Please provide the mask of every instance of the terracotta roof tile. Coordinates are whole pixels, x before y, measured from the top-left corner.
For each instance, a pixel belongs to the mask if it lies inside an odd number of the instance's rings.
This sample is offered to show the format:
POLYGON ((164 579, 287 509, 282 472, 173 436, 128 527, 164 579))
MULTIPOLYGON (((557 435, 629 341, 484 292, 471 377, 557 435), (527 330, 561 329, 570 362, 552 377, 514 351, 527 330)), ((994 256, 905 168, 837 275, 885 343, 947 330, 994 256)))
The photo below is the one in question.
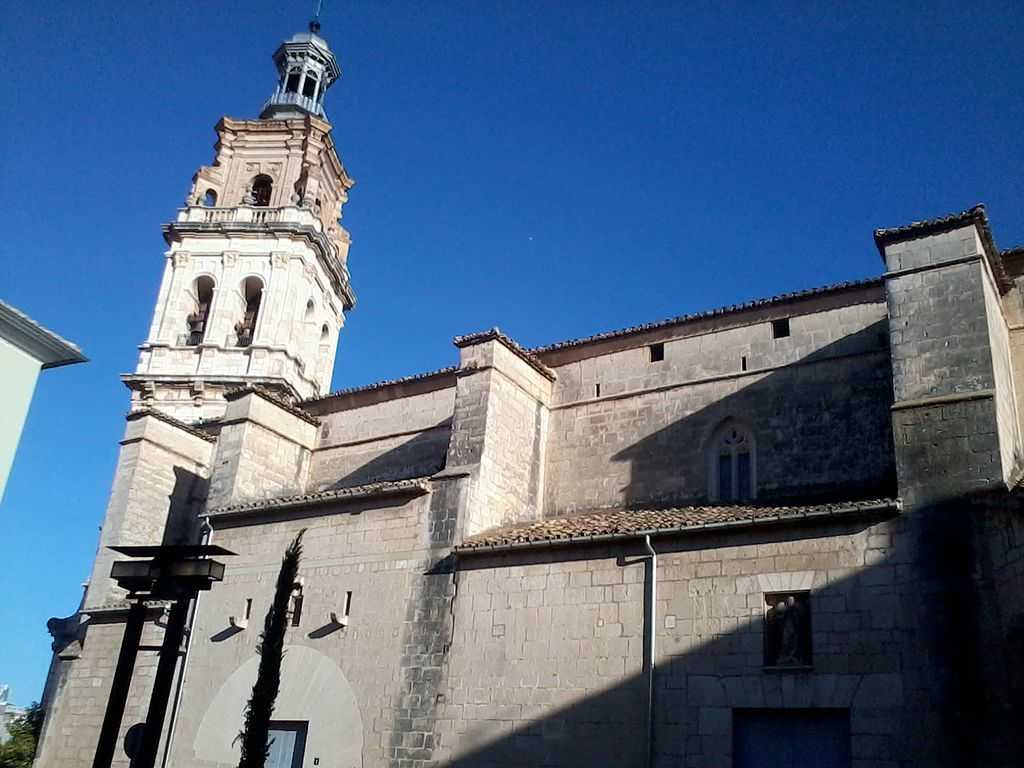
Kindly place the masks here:
POLYGON ((378 381, 370 384, 336 390, 331 393, 302 400, 299 405, 304 406, 337 397, 384 388, 391 386, 410 383, 430 378, 436 376, 441 376, 455 373, 458 369, 454 365, 432 371, 415 374, 395 379, 378 381))
POLYGON ((230 401, 236 400, 248 394, 255 394, 276 405, 283 410, 314 426, 319 426, 321 422, 318 418, 310 414, 278 395, 262 387, 254 385, 248 385, 228 391, 225 395, 225 400, 230 401))
POLYGON ((482 551, 491 549, 578 541, 612 537, 625 537, 711 528, 766 524, 788 520, 798 520, 887 510, 898 511, 898 501, 893 499, 878 499, 836 503, 798 506, 778 505, 694 506, 654 510, 603 510, 518 524, 492 529, 467 538, 456 550, 464 552, 482 551))
POLYGON ((969 224, 975 224, 980 234, 984 251, 1001 291, 1004 293, 1012 287, 1012 283, 1006 273, 1002 261, 1002 255, 995 246, 984 204, 977 204, 971 208, 961 212, 926 220, 916 221, 904 226, 894 228, 876 229, 874 233, 875 243, 884 261, 886 246, 899 241, 919 238, 951 231, 969 224))
POLYGON ((722 307, 678 316, 662 320, 564 341, 530 349, 530 353, 537 355, 596 342, 608 340, 672 326, 688 322, 712 318, 816 296, 829 294, 851 289, 870 287, 882 284, 882 278, 870 278, 862 280, 841 282, 820 287, 785 293, 770 297, 722 307))
POLYGON ((455 337, 453 341, 456 347, 460 348, 482 343, 496 339, 502 343, 525 362, 550 381, 556 380, 556 374, 535 356, 532 351, 526 349, 502 332, 496 326, 486 331, 455 337))
POLYGON ((173 417, 168 414, 153 407, 145 406, 129 412, 125 418, 129 421, 149 416, 175 427, 182 431, 211 443, 217 442, 217 437, 204 431, 198 427, 199 425, 193 425, 173 417))
POLYGON ((253 514, 302 507, 306 507, 340 501, 372 497, 403 495, 420 495, 430 492, 431 486, 428 477, 415 478, 366 484, 358 486, 293 495, 267 498, 211 509, 203 517, 218 518, 236 516, 248 516, 253 514))

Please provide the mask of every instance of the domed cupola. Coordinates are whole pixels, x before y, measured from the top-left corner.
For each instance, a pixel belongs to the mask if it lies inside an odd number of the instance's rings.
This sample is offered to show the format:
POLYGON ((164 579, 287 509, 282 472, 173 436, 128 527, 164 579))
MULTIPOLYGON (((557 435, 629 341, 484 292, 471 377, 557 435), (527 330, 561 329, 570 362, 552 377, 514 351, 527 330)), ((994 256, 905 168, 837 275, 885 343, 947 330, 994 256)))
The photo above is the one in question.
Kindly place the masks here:
POLYGON ((323 107, 323 94, 341 75, 340 66, 325 40, 319 36, 320 24, 315 20, 310 23, 308 33, 296 34, 282 44, 272 55, 280 76, 279 85, 260 113, 260 119, 299 117, 310 114, 326 119, 323 107))

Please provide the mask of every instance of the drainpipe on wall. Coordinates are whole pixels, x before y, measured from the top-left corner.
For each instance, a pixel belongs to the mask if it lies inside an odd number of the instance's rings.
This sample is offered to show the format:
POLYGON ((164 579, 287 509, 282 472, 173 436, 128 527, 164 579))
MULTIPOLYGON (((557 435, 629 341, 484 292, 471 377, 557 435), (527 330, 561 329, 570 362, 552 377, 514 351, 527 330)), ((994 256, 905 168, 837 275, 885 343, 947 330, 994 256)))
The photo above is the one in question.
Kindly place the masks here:
MULTIPOLYGON (((168 731, 161 763, 161 768, 166 768, 173 743, 181 702, 193 632, 193 627, 198 608, 199 602, 202 592, 198 592, 192 604, 186 627, 185 641, 182 656, 181 668, 175 690, 173 702, 168 722, 168 731)), ((208 518, 203 520, 201 528, 202 533, 201 544, 208 545, 212 543, 214 530, 208 518)))
POLYGON ((650 559, 650 565, 645 585, 645 595, 646 613, 644 625, 646 636, 644 640, 644 655, 643 664, 646 675, 647 693, 646 728, 646 755, 645 764, 648 768, 652 768, 654 763, 654 682, 655 660, 656 614, 657 554, 652 545, 650 535, 645 535, 644 543, 650 559))

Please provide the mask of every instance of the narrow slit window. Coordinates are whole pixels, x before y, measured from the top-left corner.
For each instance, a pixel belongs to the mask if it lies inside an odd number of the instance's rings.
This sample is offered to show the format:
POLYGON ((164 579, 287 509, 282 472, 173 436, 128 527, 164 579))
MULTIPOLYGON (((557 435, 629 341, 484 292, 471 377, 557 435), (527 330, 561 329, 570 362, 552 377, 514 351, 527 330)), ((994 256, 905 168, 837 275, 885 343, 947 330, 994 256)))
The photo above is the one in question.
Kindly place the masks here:
POLYGON ((600 397, 601 395, 601 384, 596 382, 595 387, 595 397, 600 397))
POLYGON ((245 604, 244 617, 247 621, 251 617, 252 605, 253 602, 251 598, 247 598, 245 604))
POLYGON ((303 603, 303 596, 300 591, 294 594, 292 598, 292 605, 290 625, 296 627, 300 626, 303 603))
POLYGON ((346 591, 345 607, 344 614, 346 617, 350 615, 353 595, 353 591, 346 591))
POLYGON ((656 343, 649 346, 650 362, 659 362, 664 360, 664 343, 656 343))
POLYGON ((747 371, 748 367, 747 358, 746 356, 741 356, 741 371, 747 371))
POLYGON ((772 321, 772 334, 774 339, 784 338, 790 336, 790 318, 780 318, 772 321))

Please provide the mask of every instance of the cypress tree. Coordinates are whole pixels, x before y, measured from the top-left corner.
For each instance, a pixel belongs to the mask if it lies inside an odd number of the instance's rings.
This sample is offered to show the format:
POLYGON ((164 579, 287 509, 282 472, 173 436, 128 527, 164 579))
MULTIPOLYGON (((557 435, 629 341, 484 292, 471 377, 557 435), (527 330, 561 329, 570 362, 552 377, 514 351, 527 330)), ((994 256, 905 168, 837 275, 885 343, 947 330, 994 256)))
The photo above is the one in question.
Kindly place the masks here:
POLYGON ((241 754, 239 768, 264 768, 269 751, 268 737, 269 727, 280 685, 281 664, 283 659, 285 634, 288 621, 288 610, 302 552, 301 540, 306 529, 302 529, 285 551, 276 584, 273 602, 267 613, 257 652, 260 656, 257 679, 253 687, 251 697, 245 709, 243 730, 239 735, 241 742, 241 754))

